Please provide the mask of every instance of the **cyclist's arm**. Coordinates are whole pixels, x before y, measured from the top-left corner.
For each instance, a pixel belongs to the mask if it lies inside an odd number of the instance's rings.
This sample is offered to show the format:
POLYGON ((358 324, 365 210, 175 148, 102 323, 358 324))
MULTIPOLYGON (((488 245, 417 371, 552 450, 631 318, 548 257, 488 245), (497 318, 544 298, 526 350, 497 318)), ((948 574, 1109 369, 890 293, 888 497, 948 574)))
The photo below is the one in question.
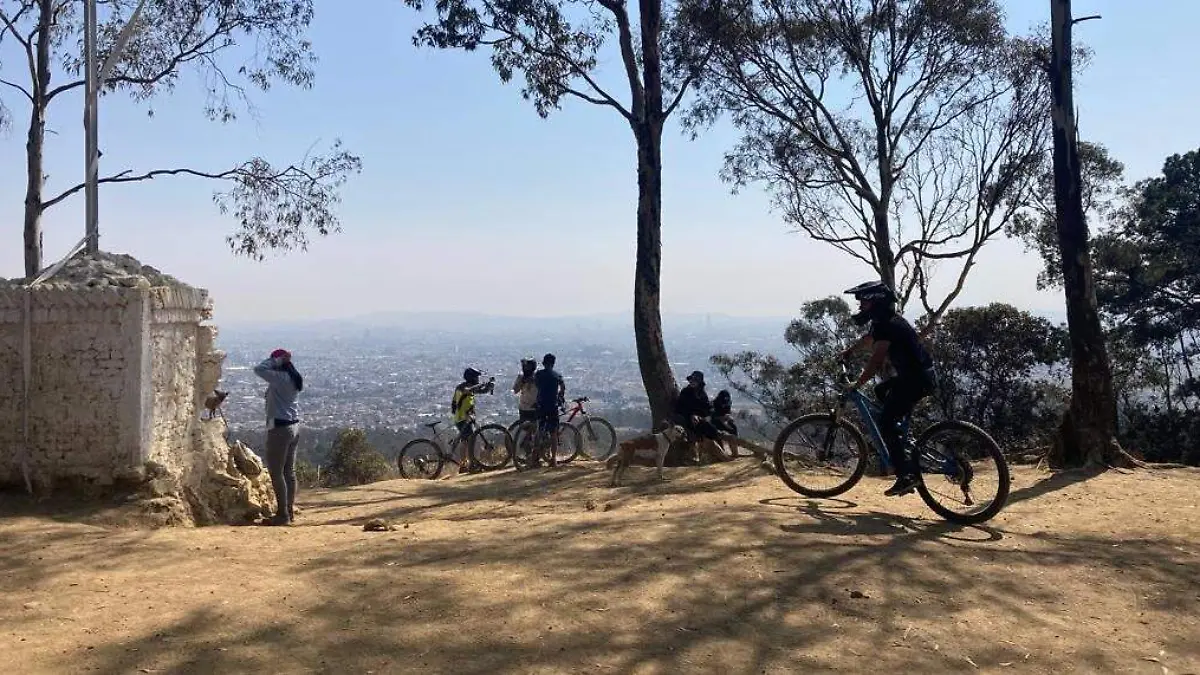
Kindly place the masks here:
POLYGON ((854 386, 855 389, 860 388, 874 377, 887 357, 887 351, 890 343, 885 340, 873 341, 874 348, 873 352, 868 362, 854 386))
POLYGON ((523 382, 524 376, 519 374, 514 382, 512 389, 513 393, 519 393, 523 382))
POLYGON ((874 341, 870 333, 868 333, 857 340, 844 350, 839 356, 840 359, 844 360, 855 352, 867 347, 870 347, 874 341))

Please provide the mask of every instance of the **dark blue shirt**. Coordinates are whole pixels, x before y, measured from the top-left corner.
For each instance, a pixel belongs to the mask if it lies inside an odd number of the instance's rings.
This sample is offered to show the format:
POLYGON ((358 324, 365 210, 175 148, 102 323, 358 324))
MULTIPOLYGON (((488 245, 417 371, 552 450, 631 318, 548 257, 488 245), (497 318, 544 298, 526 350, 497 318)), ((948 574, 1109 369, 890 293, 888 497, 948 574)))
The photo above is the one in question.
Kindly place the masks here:
POLYGON ((551 368, 543 368, 535 373, 534 379, 537 387, 537 406, 539 410, 547 411, 556 409, 558 404, 559 387, 563 382, 561 375, 551 368))

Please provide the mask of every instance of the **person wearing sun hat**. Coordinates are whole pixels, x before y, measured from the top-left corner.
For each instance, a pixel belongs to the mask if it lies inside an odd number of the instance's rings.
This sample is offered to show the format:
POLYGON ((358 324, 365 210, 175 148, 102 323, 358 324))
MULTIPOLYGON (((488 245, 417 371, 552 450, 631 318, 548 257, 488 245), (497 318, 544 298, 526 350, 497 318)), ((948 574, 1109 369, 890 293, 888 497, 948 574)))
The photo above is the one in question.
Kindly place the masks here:
POLYGON ((266 462, 277 501, 277 507, 274 517, 268 522, 272 525, 289 525, 294 519, 294 506, 297 483, 294 467, 298 438, 299 417, 298 396, 303 389, 303 378, 292 362, 292 355, 286 349, 275 349, 270 357, 254 367, 254 373, 268 383, 265 395, 267 431, 266 444, 266 462))
POLYGON ((709 420, 712 413, 712 404, 705 390, 705 383, 703 371, 696 370, 686 377, 688 385, 681 390, 676 400, 673 417, 675 421, 697 437, 714 441, 718 441, 719 437, 717 430, 709 420))

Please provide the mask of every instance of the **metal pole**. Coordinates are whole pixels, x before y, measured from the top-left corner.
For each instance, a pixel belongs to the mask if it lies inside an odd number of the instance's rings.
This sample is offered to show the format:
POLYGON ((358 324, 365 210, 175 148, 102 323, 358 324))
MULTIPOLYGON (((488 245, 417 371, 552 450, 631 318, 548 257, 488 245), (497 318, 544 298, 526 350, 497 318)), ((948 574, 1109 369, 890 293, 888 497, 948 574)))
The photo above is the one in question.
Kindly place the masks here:
POLYGON ((84 124, 85 128, 85 212, 86 252, 93 255, 99 252, 98 211, 98 158, 97 111, 98 75, 96 47, 96 0, 84 0, 84 24, 85 106, 84 124))

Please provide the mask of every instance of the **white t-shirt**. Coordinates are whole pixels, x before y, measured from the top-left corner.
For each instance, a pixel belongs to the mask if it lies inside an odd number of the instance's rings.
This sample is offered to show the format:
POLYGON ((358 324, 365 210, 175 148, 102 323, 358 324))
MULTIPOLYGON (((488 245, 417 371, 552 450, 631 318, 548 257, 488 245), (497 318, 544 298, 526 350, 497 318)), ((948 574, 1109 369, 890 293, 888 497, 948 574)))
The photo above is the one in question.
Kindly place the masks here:
POLYGON ((513 384, 513 388, 518 390, 519 399, 518 404, 519 409, 524 410, 534 410, 537 406, 537 387, 532 376, 529 377, 522 383, 523 376, 519 374, 513 384))

